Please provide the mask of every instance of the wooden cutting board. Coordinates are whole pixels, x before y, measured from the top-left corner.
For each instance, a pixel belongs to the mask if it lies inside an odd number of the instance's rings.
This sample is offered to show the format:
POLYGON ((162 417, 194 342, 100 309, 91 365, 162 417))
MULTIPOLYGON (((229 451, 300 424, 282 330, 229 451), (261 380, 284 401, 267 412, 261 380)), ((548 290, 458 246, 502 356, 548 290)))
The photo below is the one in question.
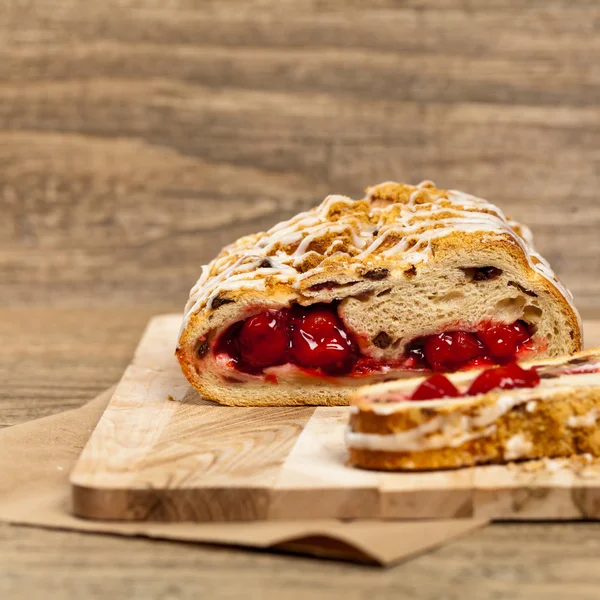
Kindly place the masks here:
POLYGON ((592 519, 600 517, 600 462, 582 467, 563 460, 418 473, 382 473, 356 469, 345 465, 344 431, 348 417, 346 407, 261 407, 249 408, 225 407, 200 398, 184 379, 173 353, 180 322, 179 315, 164 315, 152 319, 131 362, 71 475, 73 510, 77 516, 97 519, 191 521, 340 518, 396 518, 400 519, 473 517, 497 519, 592 519))

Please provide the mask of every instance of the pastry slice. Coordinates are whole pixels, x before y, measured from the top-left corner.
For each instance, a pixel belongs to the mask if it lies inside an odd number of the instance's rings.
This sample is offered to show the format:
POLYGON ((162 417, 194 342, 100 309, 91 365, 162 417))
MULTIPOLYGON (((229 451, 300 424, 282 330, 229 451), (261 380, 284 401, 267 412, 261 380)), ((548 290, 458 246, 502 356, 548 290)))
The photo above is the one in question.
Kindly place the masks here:
POLYGON ((186 378, 204 396, 228 405, 347 405, 349 393, 359 385, 435 371, 450 371, 500 363, 517 358, 560 355, 581 349, 580 321, 569 292, 556 278, 546 261, 533 249, 528 229, 506 218, 498 208, 484 200, 457 191, 438 189, 428 181, 415 186, 387 182, 371 188, 362 200, 330 195, 320 205, 262 233, 244 237, 224 249, 211 263, 203 267, 201 277, 190 292, 176 353, 186 378))
POLYGON ((566 457, 578 454, 600 455, 600 347, 570 356, 472 371, 371 385, 356 391, 352 397, 351 417, 346 439, 352 465, 369 469, 394 470, 432 470, 546 457, 566 457))

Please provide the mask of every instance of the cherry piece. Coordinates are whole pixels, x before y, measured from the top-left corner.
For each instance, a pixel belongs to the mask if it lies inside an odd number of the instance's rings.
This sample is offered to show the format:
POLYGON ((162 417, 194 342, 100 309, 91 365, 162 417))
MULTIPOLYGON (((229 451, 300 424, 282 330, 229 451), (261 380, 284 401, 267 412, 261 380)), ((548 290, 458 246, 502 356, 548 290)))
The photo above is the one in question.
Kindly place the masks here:
POLYGON ((483 350, 483 346, 474 334, 462 331, 453 332, 454 358, 455 362, 463 363, 475 358, 481 354, 483 350))
POLYGON ((380 372, 381 368, 381 362, 376 359, 369 357, 362 356, 357 359, 352 368, 352 375, 359 376, 370 375, 374 373, 380 372))
POLYGON ((514 326, 508 325, 497 325, 480 331, 479 336, 491 354, 497 358, 508 358, 516 355, 518 347, 518 333, 514 326))
POLYGON ((215 348, 215 354, 226 354, 233 360, 236 367, 240 361, 239 340, 239 333, 243 325, 243 322, 238 322, 231 326, 217 341, 215 348))
POLYGON ((486 354, 483 354, 469 361, 462 366, 462 369, 475 369, 497 365, 493 358, 486 354))
POLYGON ((407 357, 404 364, 404 368, 411 369, 427 369, 428 365, 425 356, 423 346, 419 345, 414 345, 407 350, 406 355, 407 357))
POLYGON ((483 349, 474 334, 462 331, 443 333, 427 337, 424 343, 424 355, 428 362, 434 370, 451 370, 459 367, 463 364, 479 355, 483 349))
POLYGON ((286 355, 289 344, 289 340, 286 328, 285 312, 267 311, 249 318, 244 322, 239 335, 239 346, 242 359, 252 367, 264 367, 286 363, 286 355))
POLYGON ((425 339, 424 346, 424 353, 427 361, 434 370, 443 370, 445 365, 452 363, 452 335, 449 333, 442 333, 436 335, 430 336, 425 339))
POLYGON ((304 315, 292 332, 292 338, 291 353, 296 363, 306 368, 321 369, 328 374, 338 375, 349 373, 357 359, 357 355, 352 341, 344 329, 343 325, 336 313, 326 308, 319 307, 304 315))
POLYGON ((469 395, 483 394, 495 389, 500 389, 529 388, 534 387, 540 383, 540 378, 538 374, 534 369, 528 370, 523 369, 515 363, 501 367, 490 369, 483 372, 473 381, 467 393, 469 395))
POLYGON ((426 400, 451 397, 453 398, 460 396, 460 394, 456 387, 444 375, 436 374, 423 381, 415 390, 410 397, 410 400, 426 400))
POLYGON ((288 326, 291 331, 299 327, 303 320, 311 311, 311 307, 306 307, 296 304, 294 304, 288 311, 287 309, 288 315, 287 319, 288 321, 288 326))
POLYGON ((518 320, 510 326, 515 331, 516 335, 517 343, 520 345, 524 343, 531 338, 531 332, 527 323, 521 320, 518 320))

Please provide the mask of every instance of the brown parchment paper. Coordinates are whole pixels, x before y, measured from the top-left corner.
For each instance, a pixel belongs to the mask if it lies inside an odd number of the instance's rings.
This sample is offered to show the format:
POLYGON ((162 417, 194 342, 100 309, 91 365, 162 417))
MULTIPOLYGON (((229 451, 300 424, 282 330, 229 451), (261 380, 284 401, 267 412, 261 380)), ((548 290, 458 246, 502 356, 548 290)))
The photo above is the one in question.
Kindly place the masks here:
POLYGON ((113 389, 109 389, 81 408, 0 430, 0 521, 40 527, 115 534, 125 536, 135 536, 286 551, 337 559, 350 560, 386 566, 426 551, 484 525, 486 520, 470 519, 401 522, 369 520, 345 522, 336 520, 238 523, 136 523, 80 520, 70 514, 69 474, 112 394, 113 389))

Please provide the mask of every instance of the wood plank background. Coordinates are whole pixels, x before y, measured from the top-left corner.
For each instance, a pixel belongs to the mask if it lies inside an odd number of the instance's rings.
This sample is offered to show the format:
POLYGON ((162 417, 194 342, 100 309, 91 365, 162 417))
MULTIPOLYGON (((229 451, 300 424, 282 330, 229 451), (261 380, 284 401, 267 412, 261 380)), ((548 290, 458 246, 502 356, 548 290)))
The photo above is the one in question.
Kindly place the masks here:
MULTIPOLYGON (((0 5, 0 376, 0 428, 79 405, 116 381, 130 358, 146 320, 154 313, 181 309, 201 264, 239 235, 266 227, 320 201, 329 191, 358 195, 366 185, 391 178, 415 182, 425 177, 487 197, 533 227, 539 247, 574 291, 579 307, 589 314, 599 307, 598 227, 600 219, 600 5, 594 0, 213 0, 1 0, 0 5)), ((327 598, 404 597, 457 600, 598 598, 600 524, 493 526, 384 573, 356 566, 178 544, 0 526, 0 597, 76 599, 121 597, 193 599, 201 588, 210 597, 257 596, 271 598, 327 598)))
POLYGON ((600 210, 600 4, 592 0, 420 0, 364 2, 335 0, 104 0, 9 0, 0 4, 0 305, 84 305, 160 304, 180 308, 203 263, 238 235, 267 227, 319 201, 330 191, 358 196, 366 185, 391 178, 413 182, 426 178, 489 198, 532 226, 540 248, 572 289, 583 312, 600 307, 600 269, 598 265, 600 210))

